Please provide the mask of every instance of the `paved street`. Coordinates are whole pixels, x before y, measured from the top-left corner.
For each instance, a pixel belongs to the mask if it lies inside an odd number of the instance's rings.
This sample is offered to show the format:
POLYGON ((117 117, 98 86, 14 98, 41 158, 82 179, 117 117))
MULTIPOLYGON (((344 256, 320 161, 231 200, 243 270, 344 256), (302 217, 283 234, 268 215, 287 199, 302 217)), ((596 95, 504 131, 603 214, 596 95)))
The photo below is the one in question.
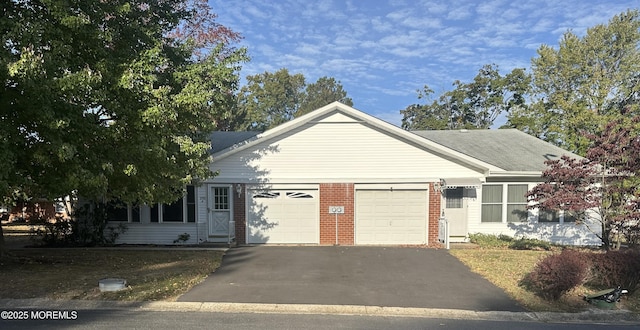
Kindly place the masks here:
POLYGON ((228 313, 172 311, 107 310, 80 310, 76 320, 68 320, 42 321, 38 320, 0 321, 0 329, 139 329, 253 329, 257 330, 276 329, 366 329, 370 330, 403 329, 486 329, 499 330, 522 329, 526 330, 542 329, 637 329, 637 325, 631 324, 616 325, 587 323, 545 323, 517 320, 488 320, 470 319, 382 316, 338 315, 280 314, 245 313, 228 313))

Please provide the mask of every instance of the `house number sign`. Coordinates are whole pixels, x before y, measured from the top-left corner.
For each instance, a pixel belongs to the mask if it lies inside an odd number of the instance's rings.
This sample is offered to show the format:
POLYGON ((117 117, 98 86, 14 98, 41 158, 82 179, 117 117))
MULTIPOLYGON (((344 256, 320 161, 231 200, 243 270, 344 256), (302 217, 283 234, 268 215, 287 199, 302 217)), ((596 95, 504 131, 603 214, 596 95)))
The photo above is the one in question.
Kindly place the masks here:
POLYGON ((344 206, 329 206, 329 214, 344 214, 344 206))

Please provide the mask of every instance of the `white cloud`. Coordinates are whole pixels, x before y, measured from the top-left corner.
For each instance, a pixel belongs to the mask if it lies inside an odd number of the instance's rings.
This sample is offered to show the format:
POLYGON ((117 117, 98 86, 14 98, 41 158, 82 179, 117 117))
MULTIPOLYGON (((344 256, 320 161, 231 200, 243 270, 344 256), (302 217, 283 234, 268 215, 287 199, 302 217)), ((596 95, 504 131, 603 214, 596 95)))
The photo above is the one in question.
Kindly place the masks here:
POLYGON ((607 23, 610 18, 630 7, 638 7, 636 0, 621 0, 605 2, 593 0, 523 0, 519 1, 499 0, 480 1, 472 0, 392 0, 388 1, 336 0, 304 1, 299 0, 264 1, 260 0, 238 0, 231 3, 226 0, 210 0, 215 12, 219 14, 219 22, 243 34, 245 38, 240 45, 248 47, 252 61, 243 66, 243 75, 275 71, 285 66, 292 72, 303 72, 309 81, 325 76, 330 76, 342 81, 356 105, 367 111, 390 118, 398 114, 384 115, 388 111, 396 111, 418 101, 414 91, 427 84, 438 93, 450 89, 453 80, 471 80, 483 64, 497 63, 503 73, 517 67, 528 67, 541 43, 556 46, 561 35, 569 28, 579 35, 596 24, 607 23))

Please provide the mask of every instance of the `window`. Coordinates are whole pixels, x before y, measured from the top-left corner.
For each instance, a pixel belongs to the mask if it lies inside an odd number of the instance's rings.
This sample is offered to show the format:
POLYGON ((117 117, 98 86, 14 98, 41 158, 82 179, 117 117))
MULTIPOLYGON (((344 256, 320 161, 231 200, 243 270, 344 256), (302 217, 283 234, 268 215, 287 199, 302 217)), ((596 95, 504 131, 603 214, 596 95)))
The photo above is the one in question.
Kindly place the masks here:
POLYGON ((289 198, 313 198, 313 196, 307 193, 301 192, 286 192, 286 196, 289 198))
POLYGON ((156 223, 161 222, 171 222, 175 223, 186 222, 195 222, 196 215, 195 214, 196 206, 195 199, 195 187, 191 185, 186 187, 186 195, 182 198, 172 203, 166 204, 156 204, 150 207, 150 222, 156 223))
POLYGON ((184 211, 183 207, 184 202, 182 198, 177 201, 170 204, 160 204, 162 212, 162 222, 183 222, 183 215, 184 211))
POLYGON ((527 221, 528 210, 526 209, 527 203, 526 195, 528 190, 528 184, 515 184, 513 185, 507 185, 507 222, 520 222, 527 221))
POLYGON ((140 208, 136 206, 132 206, 131 204, 126 204, 120 201, 116 200, 105 204, 107 217, 108 221, 134 222, 140 222, 140 208))
POLYGON ((196 220, 196 205, 195 190, 195 186, 191 185, 190 184, 187 188, 186 204, 187 206, 187 222, 195 222, 196 220))
POLYGON ((528 184, 488 184, 482 186, 482 201, 481 222, 508 222, 513 223, 527 221, 528 218, 527 201, 528 184))
POLYGON ((540 223, 572 223, 577 221, 578 215, 573 211, 543 210, 539 210, 538 221, 540 223))
POLYGON ((129 221, 128 210, 128 205, 118 201, 114 201, 106 203, 105 207, 106 209, 106 213, 108 221, 118 221, 127 222, 129 221))
POLYGON ((464 188, 462 187, 455 187, 457 188, 450 189, 446 189, 444 190, 445 198, 445 207, 450 209, 453 208, 462 208, 463 206, 463 194, 464 188))
POLYGON ((502 203, 503 199, 502 197, 503 189, 503 185, 482 185, 482 201, 481 222, 502 222, 502 203))
POLYGON ((554 210, 541 209, 540 211, 539 209, 538 222, 541 223, 545 223, 560 222, 559 212, 554 210))
POLYGON ((214 205, 213 205, 215 210, 228 210, 230 209, 229 200, 229 188, 227 187, 214 187, 214 205))
POLYGON ((577 221, 579 216, 578 215, 575 211, 564 211, 563 213, 563 217, 562 221, 563 223, 572 222, 572 223, 577 221))
POLYGON ((253 196, 254 199, 265 198, 271 198, 269 199, 277 198, 281 195, 280 194, 279 192, 272 192, 266 191, 268 192, 261 192, 254 195, 253 196))
MULTIPOLYGON (((54 205, 56 214, 57 213, 66 213, 66 203, 62 198, 61 200, 57 200, 54 205)), ((0 208, 1 210, 1 206, 0 208)))

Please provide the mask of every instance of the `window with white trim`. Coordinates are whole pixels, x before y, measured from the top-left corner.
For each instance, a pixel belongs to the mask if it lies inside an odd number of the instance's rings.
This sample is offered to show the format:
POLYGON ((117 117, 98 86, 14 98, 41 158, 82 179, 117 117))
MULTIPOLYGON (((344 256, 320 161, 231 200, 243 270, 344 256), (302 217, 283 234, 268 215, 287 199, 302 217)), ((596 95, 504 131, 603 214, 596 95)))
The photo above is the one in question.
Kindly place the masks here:
POLYGON ((573 223, 577 221, 578 215, 573 211, 551 210, 544 209, 540 209, 538 213, 538 223, 573 223))
POLYGON ((528 191, 528 184, 508 184, 507 187, 507 222, 523 222, 527 221, 528 216, 527 203, 527 199, 526 195, 528 191))
POLYGON ((160 223, 165 222, 170 223, 195 222, 195 187, 191 185, 186 187, 186 194, 180 199, 172 203, 166 204, 159 203, 150 207, 150 222, 155 223, 160 223))
POLYGON ((482 186, 481 217, 481 222, 486 223, 508 223, 524 222, 528 220, 527 200, 528 184, 486 184, 482 186))
POLYGON ((482 185, 482 201, 481 222, 502 222, 502 216, 503 186, 498 184, 493 184, 489 185, 482 185))

